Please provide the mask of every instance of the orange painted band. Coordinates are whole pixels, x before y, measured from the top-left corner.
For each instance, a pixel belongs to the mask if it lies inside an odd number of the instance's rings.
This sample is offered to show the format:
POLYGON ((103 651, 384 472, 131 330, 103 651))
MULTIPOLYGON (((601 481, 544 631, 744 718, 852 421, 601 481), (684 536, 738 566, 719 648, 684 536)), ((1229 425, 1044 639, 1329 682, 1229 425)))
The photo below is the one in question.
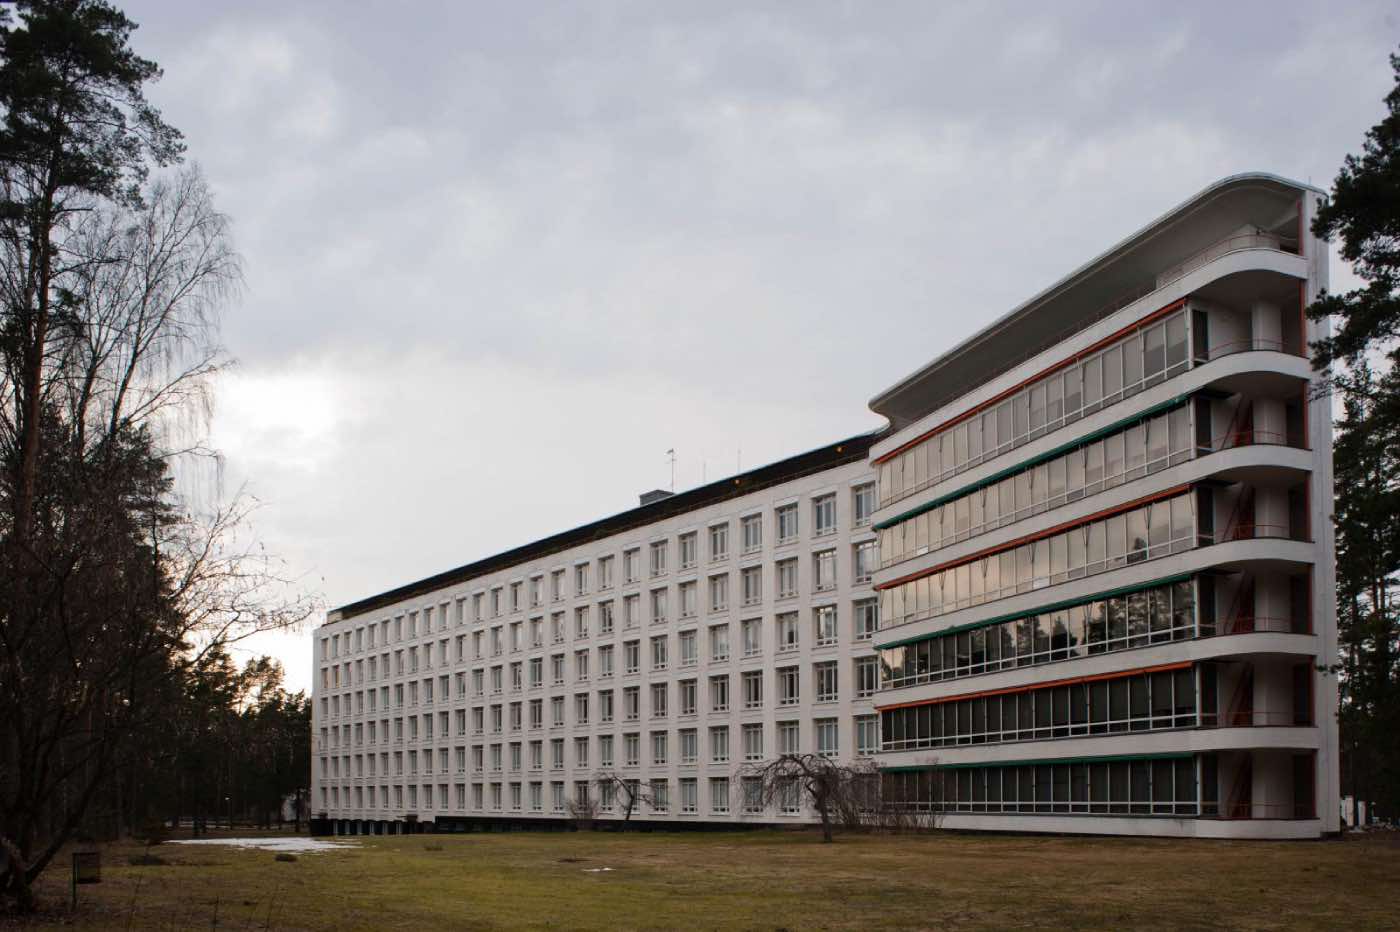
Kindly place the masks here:
POLYGON ((1064 531, 1091 523, 1178 495, 1190 490, 1191 484, 1184 484, 1053 526, 1047 529, 978 551, 973 554, 906 575, 874 586, 875 590, 882 591, 952 568, 976 561, 985 557, 1014 549, 1024 544, 1049 537, 1064 531))
POLYGON ((954 427, 977 414, 1005 400, 1025 387, 1094 353, 1108 345, 1121 339, 1133 331, 1145 326, 1181 308, 1185 303, 1185 299, 1179 299, 1118 330, 1075 354, 1042 370, 955 417, 932 428, 895 449, 872 460, 873 465, 881 465, 932 437, 954 427))

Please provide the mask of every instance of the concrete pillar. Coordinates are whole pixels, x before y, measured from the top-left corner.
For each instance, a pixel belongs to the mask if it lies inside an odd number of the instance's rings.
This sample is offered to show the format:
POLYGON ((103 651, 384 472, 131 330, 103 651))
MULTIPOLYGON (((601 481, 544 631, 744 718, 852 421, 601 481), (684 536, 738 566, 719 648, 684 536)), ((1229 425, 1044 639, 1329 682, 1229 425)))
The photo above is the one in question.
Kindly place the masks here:
POLYGON ((1274 444, 1283 443, 1286 437, 1287 429, 1285 405, 1283 401, 1271 398, 1259 398, 1254 401, 1253 408, 1254 443, 1274 444))
POLYGON ((1282 348, 1283 342, 1282 320, 1279 307, 1271 302, 1265 301, 1256 301, 1251 307, 1250 317, 1251 335, 1255 349, 1265 349, 1278 350, 1282 348))
POLYGON ((1288 537, 1289 515, 1288 498, 1286 490, 1272 487, 1258 487, 1255 496, 1254 522, 1256 526, 1256 536, 1269 537, 1288 537))
POLYGON ((1288 630, 1291 610, 1291 603, 1287 577, 1277 573, 1260 572, 1256 575, 1253 610, 1257 628, 1261 630, 1288 630))

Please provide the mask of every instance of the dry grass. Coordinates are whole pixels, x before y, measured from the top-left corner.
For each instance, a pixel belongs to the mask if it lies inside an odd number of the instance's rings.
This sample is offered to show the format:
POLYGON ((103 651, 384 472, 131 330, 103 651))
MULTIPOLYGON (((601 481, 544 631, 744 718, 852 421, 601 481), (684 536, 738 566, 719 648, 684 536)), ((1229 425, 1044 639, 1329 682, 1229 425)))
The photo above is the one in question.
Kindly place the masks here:
POLYGON ((352 850, 300 855, 293 863, 277 862, 271 852, 166 845, 157 849, 166 865, 132 866, 141 846, 113 845, 104 850, 103 884, 81 888, 78 914, 67 913, 68 863, 47 873, 40 887, 46 911, 32 927, 167 929, 413 929, 557 928, 747 929, 994 928, 1226 928, 1235 929, 1396 928, 1400 923, 1400 837, 1392 835, 1308 843, 1225 842, 957 835, 840 837, 832 846, 805 832, 754 832, 745 834, 535 833, 360 838, 352 850))

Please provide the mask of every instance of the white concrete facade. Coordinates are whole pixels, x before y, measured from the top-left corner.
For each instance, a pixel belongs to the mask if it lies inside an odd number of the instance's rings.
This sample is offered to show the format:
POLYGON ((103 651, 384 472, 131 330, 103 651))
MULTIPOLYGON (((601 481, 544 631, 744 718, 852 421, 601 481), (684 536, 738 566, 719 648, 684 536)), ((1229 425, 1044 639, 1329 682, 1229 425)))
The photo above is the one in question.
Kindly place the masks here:
MULTIPOLYGON (((811 821, 809 811, 748 811, 739 784, 741 765, 791 750, 874 757, 884 773, 886 803, 942 812, 947 828, 1300 839, 1338 830, 1336 640, 1330 409, 1314 395, 1305 345, 1325 332, 1301 311, 1326 285, 1326 245, 1307 234, 1321 192, 1270 175, 1231 177, 1207 189, 873 400, 890 427, 627 512, 334 611, 316 633, 312 812, 339 831, 397 831, 410 821, 442 829, 494 822, 559 822, 604 773, 655 788, 663 798, 638 808, 632 818, 665 823, 811 821), (745 546, 750 521, 762 528, 758 545, 745 546), (797 530, 778 538, 793 511, 797 530)), ((623 818, 621 800, 604 800, 599 819, 623 818)))
POLYGON ((1272 176, 1248 174, 1214 185, 871 402, 897 427, 870 450, 880 477, 881 593, 882 753, 887 802, 945 812, 944 825, 956 828, 1220 837, 1313 837, 1338 830, 1336 651, 1330 410, 1326 399, 1314 397, 1306 345, 1326 332, 1301 312, 1326 285, 1326 244, 1307 233, 1321 193, 1272 176), (1092 298, 1126 291, 1133 297, 1104 305, 1092 298))
POLYGON ((867 575, 857 576, 857 550, 863 546, 873 570, 874 478, 864 460, 870 438, 855 439, 599 522, 579 536, 592 539, 474 575, 434 587, 431 581, 402 598, 389 594, 333 613, 317 632, 312 811, 341 831, 398 831, 406 820, 445 829, 484 821, 547 822, 569 817, 569 801, 588 784, 602 820, 623 818, 623 799, 608 800, 596 780, 605 774, 636 781, 668 798, 636 807, 634 821, 804 821, 808 813, 744 810, 736 773, 746 759, 768 759, 783 751, 825 751, 844 759, 876 750, 873 592, 867 575), (779 514, 795 514, 796 532, 780 540, 779 514), (685 496, 701 503, 653 521, 649 515, 682 505, 685 496), (653 618, 654 599, 665 599, 664 615, 653 618), (757 547, 746 535, 755 521, 760 529, 757 547), (748 695, 752 677, 760 679, 760 696, 748 695), (796 673, 797 695, 782 692, 796 673))

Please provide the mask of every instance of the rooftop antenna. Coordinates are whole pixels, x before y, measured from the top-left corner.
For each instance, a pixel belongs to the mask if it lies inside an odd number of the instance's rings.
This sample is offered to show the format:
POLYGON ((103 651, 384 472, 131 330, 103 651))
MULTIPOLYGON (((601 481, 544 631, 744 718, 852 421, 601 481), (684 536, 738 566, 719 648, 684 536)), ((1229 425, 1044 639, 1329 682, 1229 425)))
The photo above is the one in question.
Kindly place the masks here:
POLYGON ((671 473, 671 490, 674 494, 675 488, 676 453, 673 447, 665 452, 669 458, 671 473))

